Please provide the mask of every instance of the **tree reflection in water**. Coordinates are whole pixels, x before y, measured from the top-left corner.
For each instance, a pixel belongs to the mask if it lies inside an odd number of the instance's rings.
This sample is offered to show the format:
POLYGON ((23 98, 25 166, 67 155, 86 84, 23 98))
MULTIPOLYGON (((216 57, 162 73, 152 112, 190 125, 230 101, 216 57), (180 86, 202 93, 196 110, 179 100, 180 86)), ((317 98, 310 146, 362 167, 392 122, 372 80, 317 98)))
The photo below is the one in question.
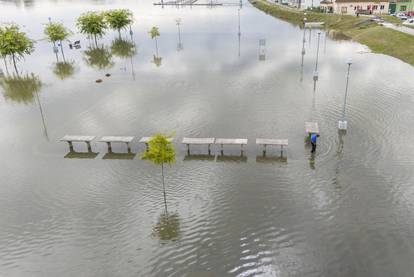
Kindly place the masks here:
POLYGON ((154 55, 153 56, 153 60, 152 62, 158 67, 160 67, 162 64, 162 57, 161 57, 154 55))
POLYGON ((114 62, 112 60, 112 54, 107 47, 103 46, 93 47, 89 46, 87 50, 85 51, 84 52, 84 60, 86 64, 92 67, 96 68, 100 70, 110 68, 114 66, 114 62))
POLYGON ((136 50, 135 45, 131 42, 127 40, 125 40, 121 38, 116 38, 118 39, 113 40, 111 46, 111 53, 115 56, 119 57, 120 58, 128 58, 132 57, 136 54, 136 50))
POLYGON ((55 68, 54 66, 53 72, 59 79, 63 80, 72 76, 75 72, 74 62, 73 61, 71 62, 59 62, 55 63, 55 68))
POLYGON ((159 238, 162 242, 175 241, 179 239, 180 235, 180 219, 178 214, 170 214, 167 212, 163 212, 165 213, 161 214, 156 225, 153 230, 153 234, 154 236, 159 238))
POLYGON ((19 103, 28 104, 33 102, 35 94, 39 91, 42 85, 41 81, 37 76, 33 74, 29 74, 22 76, 16 75, 12 75, 4 77, 5 78, 0 79, 0 85, 3 90, 3 94, 6 100, 10 100, 19 103))

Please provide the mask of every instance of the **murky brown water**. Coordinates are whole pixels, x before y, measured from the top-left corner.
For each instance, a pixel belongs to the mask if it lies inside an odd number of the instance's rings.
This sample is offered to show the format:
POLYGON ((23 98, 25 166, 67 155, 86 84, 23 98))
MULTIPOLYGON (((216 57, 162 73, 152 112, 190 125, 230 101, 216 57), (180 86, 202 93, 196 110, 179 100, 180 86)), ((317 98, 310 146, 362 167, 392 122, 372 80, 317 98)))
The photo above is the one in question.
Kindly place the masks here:
MULTIPOLYGON (((368 276, 414 276, 414 270, 414 157, 413 68, 391 57, 366 53, 364 46, 348 41, 334 41, 321 34, 319 62, 319 80, 314 91, 312 76, 315 64, 317 33, 307 31, 302 69, 302 30, 264 14, 247 4, 240 11, 240 44, 238 33, 238 6, 179 8, 153 6, 150 1, 0 1, 0 22, 18 22, 37 41, 35 53, 19 63, 20 74, 30 76, 17 83, 11 80, 0 88, 0 178, 0 276, 368 276), (64 134, 148 136, 160 131, 175 132, 177 143, 185 136, 248 137, 249 143, 245 156, 240 159, 238 148, 226 148, 224 157, 207 157, 203 149, 195 149, 192 156, 185 156, 185 148, 178 144, 177 163, 165 173, 169 216, 165 217, 159 168, 130 155, 107 155, 105 145, 93 144, 93 155, 68 153, 68 146, 58 141, 64 134), (66 64, 59 53, 59 65, 51 45, 43 39, 43 26, 49 18, 63 22, 75 32, 75 17, 86 10, 104 10, 126 6, 135 12, 132 41, 127 31, 123 33, 123 41, 117 41, 117 33, 109 32, 94 49, 84 36, 76 33, 71 39, 81 41, 81 49, 70 49, 64 44, 66 64), (277 149, 264 159, 253 143, 256 137, 277 137, 290 139, 287 159, 279 159, 277 149), (338 134, 336 126, 340 117, 345 84, 346 60, 353 57, 348 107, 349 130, 346 135, 338 134), (318 120, 322 133, 316 155, 312 157, 304 141, 304 121, 318 120), (160 28, 159 58, 154 61, 155 47, 147 32, 154 24, 160 28), (181 51, 175 21, 178 16, 181 21, 181 51), (266 46, 259 48, 259 39, 266 39, 266 46)), ((132 151, 140 153, 145 149, 134 142, 132 151)), ((113 146, 114 151, 125 152, 125 146, 113 146)), ((85 150, 84 145, 75 145, 77 151, 85 150)))

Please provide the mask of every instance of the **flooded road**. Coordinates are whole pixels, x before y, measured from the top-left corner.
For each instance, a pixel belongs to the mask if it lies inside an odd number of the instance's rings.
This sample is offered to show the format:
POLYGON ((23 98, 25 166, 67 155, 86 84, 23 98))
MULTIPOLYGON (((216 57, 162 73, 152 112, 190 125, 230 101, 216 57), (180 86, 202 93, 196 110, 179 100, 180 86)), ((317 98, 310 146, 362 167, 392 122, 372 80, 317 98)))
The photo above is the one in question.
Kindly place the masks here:
MULTIPOLYGON (((333 41, 323 32, 320 37, 319 64, 319 81, 313 82, 318 34, 316 30, 306 32, 292 25, 268 16, 245 3, 240 11, 240 25, 237 6, 205 7, 154 7, 151 1, 0 1, 0 22, 17 22, 36 42, 36 51, 18 63, 21 79, 2 78, 0 90, 0 212, 0 276, 371 276, 414 276, 414 133, 412 129, 414 122, 414 68, 392 57, 370 53, 362 45, 349 41, 333 41), (77 15, 89 10, 107 10, 112 8, 130 8, 134 13, 136 21, 130 30, 123 31, 120 41, 117 32, 110 31, 95 45, 75 29, 77 15), (137 140, 157 132, 176 133, 177 163, 166 169, 168 216, 164 212, 160 168, 140 159, 144 146, 138 145, 137 140), (66 134, 103 135, 131 135, 137 138, 131 149, 136 155, 108 155, 105 143, 92 144, 94 154, 68 153, 67 144, 58 141, 66 134), (249 143, 242 158, 238 147, 225 148, 224 156, 207 157, 205 149, 195 147, 189 157, 180 142, 185 137, 248 137, 249 143), (43 28, 49 18, 64 24, 73 31, 72 41, 80 40, 81 49, 71 49, 64 43, 65 61, 60 53, 55 56, 51 43, 44 39, 43 28), (279 149, 275 148, 264 157, 254 141, 258 138, 289 138, 289 147, 284 159, 279 158, 279 149), (348 58, 352 59, 347 111, 348 131, 345 135, 337 132, 337 122, 341 115, 348 58), (318 121, 321 132, 316 155, 310 155, 310 146, 305 143, 304 121, 318 121), (159 26, 158 53, 148 33, 152 26, 159 26), (181 18, 179 34, 176 18, 181 18)), ((125 145, 113 145, 114 152, 126 152, 125 145)), ((75 151, 86 151, 86 145, 76 144, 75 151)))

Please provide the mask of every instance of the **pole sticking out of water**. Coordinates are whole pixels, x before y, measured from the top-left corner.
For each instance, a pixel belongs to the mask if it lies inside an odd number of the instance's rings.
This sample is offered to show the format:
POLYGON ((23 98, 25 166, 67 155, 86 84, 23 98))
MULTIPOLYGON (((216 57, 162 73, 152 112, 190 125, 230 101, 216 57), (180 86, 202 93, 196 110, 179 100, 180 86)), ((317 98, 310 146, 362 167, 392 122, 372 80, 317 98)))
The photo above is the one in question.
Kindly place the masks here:
POLYGON ((339 119, 338 126, 339 130, 347 130, 346 111, 346 106, 348 90, 349 81, 350 73, 350 69, 352 62, 351 58, 350 60, 349 58, 347 62, 348 66, 346 81, 346 86, 344 98, 342 113, 342 117, 340 121, 339 119))
POLYGON ((240 21, 240 7, 238 10, 238 57, 240 57, 240 44, 241 36, 240 21))
POLYGON ((315 69, 313 77, 314 81, 318 80, 318 63, 319 53, 320 37, 321 33, 319 30, 318 34, 317 51, 316 58, 315 69))

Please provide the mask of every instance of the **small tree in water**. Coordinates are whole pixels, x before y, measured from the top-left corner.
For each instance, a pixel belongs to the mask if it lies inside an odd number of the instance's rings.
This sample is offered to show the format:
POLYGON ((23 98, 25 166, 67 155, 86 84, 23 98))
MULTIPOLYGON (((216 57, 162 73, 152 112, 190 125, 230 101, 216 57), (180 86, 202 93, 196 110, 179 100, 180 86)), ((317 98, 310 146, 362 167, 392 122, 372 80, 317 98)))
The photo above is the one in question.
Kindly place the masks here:
POLYGON ((18 73, 16 61, 23 57, 30 54, 34 51, 33 41, 29 39, 25 33, 20 31, 18 25, 9 25, 11 26, 0 27, 0 57, 11 57, 17 75, 18 73))
POLYGON ((79 28, 80 32, 94 37, 95 45, 97 45, 97 36, 102 37, 105 33, 107 26, 104 15, 102 13, 92 12, 88 12, 84 14, 83 14, 78 18, 77 23, 77 27, 79 28))
POLYGON ((63 58, 65 61, 65 58, 63 50, 62 41, 66 40, 70 35, 70 33, 66 27, 63 24, 59 23, 50 23, 48 24, 47 24, 45 29, 44 32, 50 42, 51 41, 56 47, 56 42, 60 42, 60 47, 63 58))
POLYGON ((133 23, 133 14, 130 10, 126 9, 116 9, 118 10, 113 10, 109 11, 104 14, 106 21, 111 29, 117 30, 120 38, 121 36, 121 30, 126 28, 133 23))
POLYGON ((157 58, 158 56, 158 50, 157 37, 160 36, 159 30, 157 26, 156 28, 155 26, 153 27, 152 28, 149 33, 151 37, 151 39, 155 39, 156 53, 157 58))
POLYGON ((158 134, 149 141, 149 149, 143 154, 142 158, 150 161, 156 165, 161 165, 162 180, 163 190, 165 209, 167 214, 167 206, 165 186, 164 164, 172 165, 175 161, 175 150, 173 144, 170 139, 170 137, 162 134, 158 134))

